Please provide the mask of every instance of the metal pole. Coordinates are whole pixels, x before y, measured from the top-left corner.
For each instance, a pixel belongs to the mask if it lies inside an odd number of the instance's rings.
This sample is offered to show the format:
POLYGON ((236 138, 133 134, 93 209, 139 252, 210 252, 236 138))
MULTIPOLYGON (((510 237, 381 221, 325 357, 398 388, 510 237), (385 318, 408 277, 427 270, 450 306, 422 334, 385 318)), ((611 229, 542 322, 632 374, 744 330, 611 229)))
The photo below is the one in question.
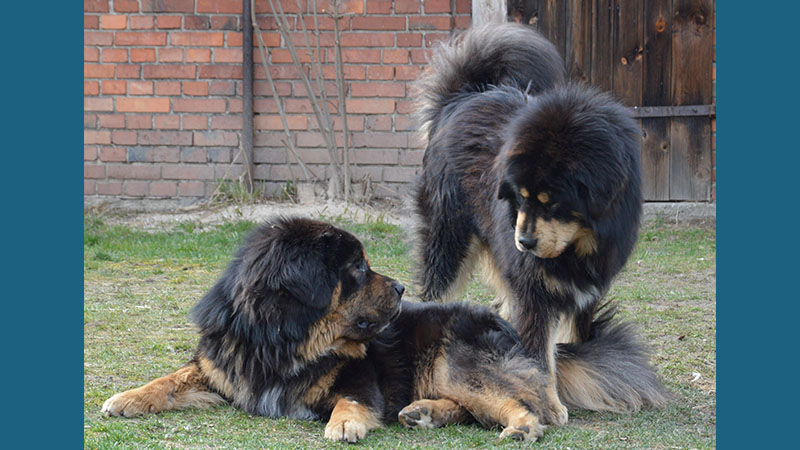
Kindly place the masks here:
POLYGON ((253 194, 254 188, 254 151, 253 146, 254 132, 253 109, 253 29, 251 7, 251 0, 243 0, 243 15, 242 19, 243 41, 242 45, 243 57, 243 92, 242 133, 242 148, 245 159, 246 166, 247 186, 249 192, 253 194))

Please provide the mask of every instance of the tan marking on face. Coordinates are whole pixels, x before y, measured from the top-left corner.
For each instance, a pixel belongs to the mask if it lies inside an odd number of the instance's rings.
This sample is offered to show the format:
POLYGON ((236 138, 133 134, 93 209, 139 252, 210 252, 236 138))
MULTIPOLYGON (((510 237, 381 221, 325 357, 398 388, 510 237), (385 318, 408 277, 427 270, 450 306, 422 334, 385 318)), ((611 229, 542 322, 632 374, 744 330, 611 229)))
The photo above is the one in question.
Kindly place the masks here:
POLYGON ((526 198, 526 199, 530 197, 530 193, 529 192, 526 188, 522 187, 519 191, 520 191, 520 195, 524 198, 526 198))
POLYGON ((543 204, 547 204, 550 201, 549 196, 546 192, 540 192, 537 196, 538 201, 543 204))
POLYGON ((577 232, 574 238, 575 250, 576 254, 580 256, 585 257, 595 253, 597 250, 597 242, 593 230, 582 226, 577 232))
POLYGON ((534 236, 537 240, 537 245, 533 253, 540 258, 554 258, 560 255, 569 244, 573 242, 577 233, 581 227, 578 222, 563 222, 556 220, 546 220, 540 217, 536 221, 534 236))
POLYGON ((527 251, 519 242, 519 238, 522 233, 524 229, 525 223, 527 219, 526 213, 521 210, 517 212, 517 217, 516 221, 514 239, 515 245, 518 250, 523 252, 527 251))
POLYGON ((337 402, 331 414, 329 421, 326 426, 324 433, 325 438, 337 441, 343 441, 354 443, 365 437, 368 431, 381 426, 380 416, 369 408, 353 400, 342 397, 337 402))
POLYGON ((340 304, 341 284, 338 283, 333 293, 328 313, 309 328, 307 340, 297 349, 297 355, 306 361, 311 361, 327 353, 331 353, 347 357, 359 359, 363 358, 367 352, 364 344, 354 342, 341 337, 343 332, 347 325, 346 320, 342 313, 340 304))

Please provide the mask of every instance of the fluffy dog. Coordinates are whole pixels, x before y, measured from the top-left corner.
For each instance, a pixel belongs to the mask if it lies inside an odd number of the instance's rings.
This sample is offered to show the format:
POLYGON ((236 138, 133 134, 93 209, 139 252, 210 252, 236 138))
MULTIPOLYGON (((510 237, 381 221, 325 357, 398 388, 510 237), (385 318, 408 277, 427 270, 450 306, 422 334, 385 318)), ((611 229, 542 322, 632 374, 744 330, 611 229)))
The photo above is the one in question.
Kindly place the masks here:
POLYGON ((254 230, 236 254, 226 271, 191 311, 201 335, 195 357, 180 370, 135 389, 113 395, 101 408, 109 415, 130 417, 146 413, 227 403, 255 415, 327 420, 324 435, 328 439, 354 442, 364 437, 370 429, 398 420, 408 427, 432 427, 475 419, 488 426, 503 426, 501 436, 532 441, 541 435, 545 424, 558 420, 540 407, 547 377, 526 354, 513 327, 488 309, 464 304, 429 304, 401 302, 404 286, 392 279, 372 271, 360 240, 349 233, 326 223, 297 218, 277 218, 254 230))
POLYGON ((628 258, 636 241, 641 210, 639 129, 624 107, 610 96, 586 85, 566 82, 564 65, 553 45, 529 27, 512 23, 473 29, 434 52, 428 75, 420 81, 422 103, 420 114, 427 143, 422 171, 415 193, 421 263, 420 279, 423 301, 455 298, 479 259, 485 259, 486 277, 497 293, 496 310, 513 324, 530 355, 549 378, 545 406, 564 423, 568 415, 564 405, 619 412, 665 404, 666 394, 631 326, 613 320, 613 307, 601 312, 600 300, 628 258))

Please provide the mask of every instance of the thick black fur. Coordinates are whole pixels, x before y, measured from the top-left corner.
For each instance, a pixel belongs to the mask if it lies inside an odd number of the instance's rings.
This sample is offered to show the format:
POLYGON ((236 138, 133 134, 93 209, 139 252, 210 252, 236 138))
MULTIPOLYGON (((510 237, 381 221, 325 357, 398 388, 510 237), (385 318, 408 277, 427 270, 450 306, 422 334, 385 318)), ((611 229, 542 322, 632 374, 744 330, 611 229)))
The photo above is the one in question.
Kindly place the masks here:
POLYGON ((575 368, 580 366, 580 377, 563 384, 584 389, 591 394, 559 390, 559 396, 571 405, 593 409, 623 411, 665 404, 666 396, 632 327, 616 323, 609 314, 597 317, 601 298, 628 258, 636 242, 642 206, 638 127, 624 107, 609 95, 591 87, 565 81, 563 64, 554 47, 528 26, 505 24, 471 30, 435 52, 428 75, 420 83, 423 103, 419 111, 427 140, 422 173, 415 192, 416 209, 420 219, 417 233, 421 263, 419 278, 424 301, 450 298, 457 294, 459 282, 470 274, 476 255, 486 254, 504 296, 499 305, 500 313, 514 325, 530 356, 561 379, 576 375, 575 368), (578 226, 587 237, 581 250, 574 241, 555 257, 541 257, 526 248, 537 245, 535 219, 578 226), (560 327, 572 336, 557 349, 562 355, 556 368, 554 337, 560 327), (542 191, 549 195, 546 205, 535 198, 542 191), (516 220, 528 218, 519 227, 516 220))

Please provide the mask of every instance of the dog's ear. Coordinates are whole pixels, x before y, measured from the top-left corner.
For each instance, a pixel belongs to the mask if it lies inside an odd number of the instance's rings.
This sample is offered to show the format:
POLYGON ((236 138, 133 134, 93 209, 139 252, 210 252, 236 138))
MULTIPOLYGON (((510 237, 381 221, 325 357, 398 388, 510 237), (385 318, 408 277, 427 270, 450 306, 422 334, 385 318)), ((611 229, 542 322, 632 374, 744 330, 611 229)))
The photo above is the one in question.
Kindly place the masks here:
POLYGON ((321 256, 315 252, 311 251, 304 254, 297 253, 292 261, 284 261, 279 280, 281 288, 284 289, 300 302, 309 307, 317 309, 322 309, 329 306, 336 284, 331 272, 324 262, 321 256))
POLYGON ((601 176, 596 176, 590 180, 588 179, 578 179, 578 186, 580 195, 585 199, 587 210, 591 218, 596 220, 600 218, 615 205, 617 198, 624 188, 627 181, 627 177, 623 170, 607 172, 601 176))
POLYGON ((501 200, 515 200, 515 192, 514 194, 512 183, 506 178, 500 183, 497 195, 497 198, 501 200))

